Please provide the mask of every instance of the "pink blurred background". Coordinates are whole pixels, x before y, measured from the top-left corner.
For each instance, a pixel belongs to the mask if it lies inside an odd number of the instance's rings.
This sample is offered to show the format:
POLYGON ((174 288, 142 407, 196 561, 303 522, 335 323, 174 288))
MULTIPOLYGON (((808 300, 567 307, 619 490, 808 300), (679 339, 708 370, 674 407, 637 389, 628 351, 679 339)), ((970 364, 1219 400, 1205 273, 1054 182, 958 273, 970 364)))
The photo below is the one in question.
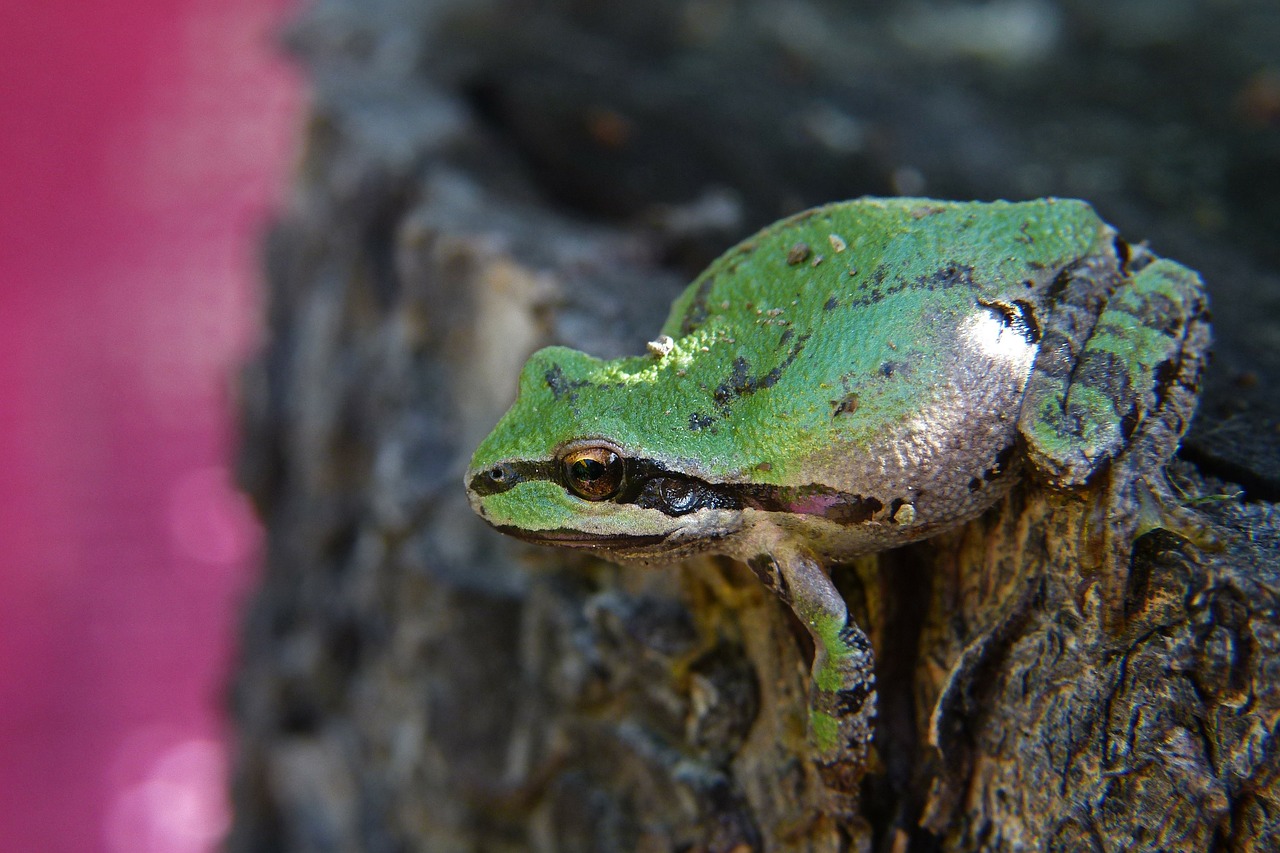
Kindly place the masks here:
POLYGON ((225 680, 233 660, 237 610, 254 579, 260 532, 232 482, 235 367, 259 342, 258 244, 262 227, 284 196, 301 101, 299 75, 282 59, 273 41, 289 0, 47 0, 6 6, 0 33, 0 510, 0 849, 8 851, 200 851, 213 849, 227 825, 225 680))

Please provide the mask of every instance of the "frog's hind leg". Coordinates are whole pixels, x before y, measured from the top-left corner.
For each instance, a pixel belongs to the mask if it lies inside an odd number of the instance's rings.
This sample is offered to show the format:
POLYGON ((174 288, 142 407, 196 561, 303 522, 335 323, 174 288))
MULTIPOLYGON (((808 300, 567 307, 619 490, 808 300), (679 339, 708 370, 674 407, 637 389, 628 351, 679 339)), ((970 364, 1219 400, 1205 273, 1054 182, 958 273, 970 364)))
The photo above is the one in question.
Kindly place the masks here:
MULTIPOLYGON (((1081 570, 1101 573, 1103 599, 1110 622, 1121 613, 1132 542, 1141 533, 1158 526, 1184 533, 1193 519, 1179 507, 1162 471, 1190 422, 1209 341, 1208 311, 1203 286, 1196 272, 1138 249, 1123 271, 1129 275, 1117 283, 1091 329, 1073 320, 1087 315, 1089 306, 1066 306, 1064 328, 1046 333, 1029 383, 1019 424, 1034 471, 1049 486, 1067 490, 1096 485, 1100 492, 1094 516, 1086 527, 1081 570)), ((1069 302, 1073 294, 1069 286, 1064 292, 1069 302)))
POLYGON ((832 790, 853 795, 866 769, 872 740, 876 701, 874 686, 874 655, 868 638, 850 617, 846 603, 821 565, 808 554, 793 551, 759 556, 749 561, 754 571, 786 602, 811 634, 815 648, 810 687, 808 718, 808 737, 813 759, 825 785, 832 790))

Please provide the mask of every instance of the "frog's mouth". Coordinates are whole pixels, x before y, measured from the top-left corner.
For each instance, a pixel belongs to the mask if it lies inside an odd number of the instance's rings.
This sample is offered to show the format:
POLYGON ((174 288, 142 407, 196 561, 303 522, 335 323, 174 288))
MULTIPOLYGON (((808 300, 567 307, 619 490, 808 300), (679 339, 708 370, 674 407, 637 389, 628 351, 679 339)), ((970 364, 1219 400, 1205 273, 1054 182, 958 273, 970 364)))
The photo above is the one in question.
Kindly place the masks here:
POLYGON ((533 531, 506 525, 500 525, 495 528, 503 533, 531 543, 563 547, 617 551, 648 551, 661 550, 668 540, 668 536, 661 534, 631 535, 619 534, 594 534, 578 530, 563 528, 533 531))
POLYGON ((664 534, 595 534, 579 530, 563 528, 533 531, 503 525, 494 527, 503 533, 534 544, 601 552, 610 559, 625 562, 636 561, 642 563, 675 561, 708 550, 715 550, 716 543, 733 534, 733 529, 712 532, 704 531, 696 537, 682 535, 679 528, 664 534))

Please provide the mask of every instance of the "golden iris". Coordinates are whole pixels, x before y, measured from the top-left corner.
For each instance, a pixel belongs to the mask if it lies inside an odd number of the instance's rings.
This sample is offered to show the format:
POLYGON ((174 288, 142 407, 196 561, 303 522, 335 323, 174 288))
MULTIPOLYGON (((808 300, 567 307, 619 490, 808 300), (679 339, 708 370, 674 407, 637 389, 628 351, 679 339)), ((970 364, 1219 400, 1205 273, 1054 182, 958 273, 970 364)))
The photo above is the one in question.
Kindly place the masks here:
POLYGON ((604 446, 590 446, 575 449, 563 457, 562 462, 564 478, 567 486, 576 495, 588 501, 601 501, 614 497, 622 488, 625 470, 622 458, 611 448, 604 446))

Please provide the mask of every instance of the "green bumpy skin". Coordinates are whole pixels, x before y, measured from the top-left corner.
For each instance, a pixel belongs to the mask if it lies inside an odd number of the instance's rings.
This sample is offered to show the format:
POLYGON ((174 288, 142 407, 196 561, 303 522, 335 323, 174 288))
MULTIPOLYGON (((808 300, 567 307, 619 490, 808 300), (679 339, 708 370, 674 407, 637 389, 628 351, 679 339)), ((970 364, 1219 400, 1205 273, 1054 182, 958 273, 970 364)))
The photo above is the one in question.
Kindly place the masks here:
POLYGON ((1190 419, 1209 342, 1204 288, 1194 271, 1125 245, 1085 202, 1049 199, 1022 203, 958 203, 919 199, 862 199, 812 209, 768 227, 722 255, 679 296, 649 355, 605 361, 560 346, 535 352, 520 376, 517 401, 475 452, 465 483, 474 509, 499 530, 534 542, 591 549, 618 560, 665 563, 698 552, 722 553, 747 562, 809 628, 816 645, 809 718, 814 758, 827 785, 846 790, 856 785, 869 750, 875 701, 871 648, 821 566, 919 539, 969 520, 993 504, 1025 472, 1054 489, 1076 489, 1105 480, 1099 552, 1119 566, 1153 493, 1162 491, 1160 472, 1190 419))
POLYGON ((969 308, 979 285, 993 296, 1077 260, 1111 239, 1107 229, 1084 202, 1045 202, 1053 217, 1034 216, 1023 205, 974 206, 917 199, 847 202, 810 210, 769 227, 717 259, 675 302, 661 332, 674 338, 675 348, 661 360, 646 356, 603 362, 567 348, 551 347, 533 355, 519 379, 519 403, 477 450, 476 461, 538 457, 559 444, 589 433, 611 437, 623 447, 659 445, 667 457, 685 460, 706 477, 782 483, 806 479, 805 460, 840 440, 855 444, 918 407, 917 388, 938 373, 924 328, 942 311, 969 308), (832 418, 832 399, 849 393, 847 377, 874 377, 887 365, 911 363, 919 375, 916 382, 858 383, 860 417, 832 418), (846 242, 845 250, 837 253, 830 236, 846 242), (529 430, 527 417, 538 417, 538 429, 529 430))

